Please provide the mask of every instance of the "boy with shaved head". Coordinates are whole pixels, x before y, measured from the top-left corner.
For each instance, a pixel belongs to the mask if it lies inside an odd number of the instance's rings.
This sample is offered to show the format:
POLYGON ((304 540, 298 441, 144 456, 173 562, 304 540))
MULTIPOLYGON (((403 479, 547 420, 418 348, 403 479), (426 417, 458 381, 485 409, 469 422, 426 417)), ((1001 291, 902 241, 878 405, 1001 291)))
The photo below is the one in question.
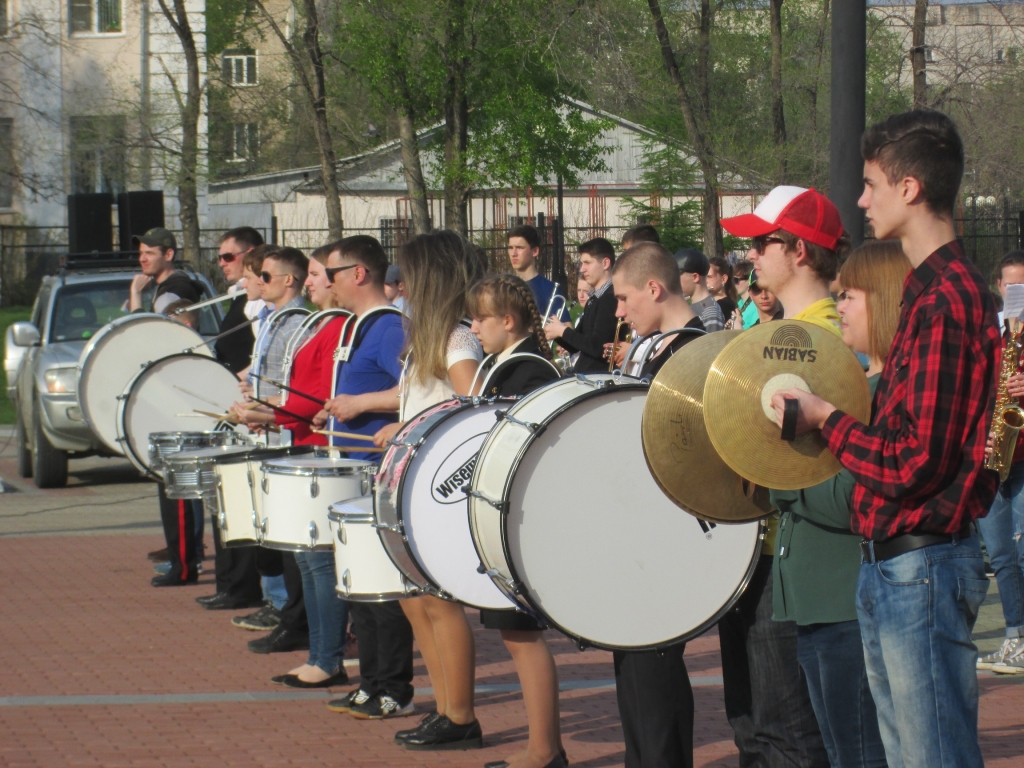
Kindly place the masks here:
MULTIPOLYGON (((692 690, 683 658, 684 643, 655 651, 629 652, 615 651, 613 655, 618 703, 626 747, 625 764, 628 768, 692 765, 694 705, 692 690)), ((642 336, 655 335, 659 332, 682 331, 659 342, 640 376, 654 376, 677 349, 704 333, 704 325, 690 307, 682 291, 676 260, 658 243, 642 242, 627 250, 617 261, 612 271, 612 286, 617 303, 616 316, 624 319, 642 336)))

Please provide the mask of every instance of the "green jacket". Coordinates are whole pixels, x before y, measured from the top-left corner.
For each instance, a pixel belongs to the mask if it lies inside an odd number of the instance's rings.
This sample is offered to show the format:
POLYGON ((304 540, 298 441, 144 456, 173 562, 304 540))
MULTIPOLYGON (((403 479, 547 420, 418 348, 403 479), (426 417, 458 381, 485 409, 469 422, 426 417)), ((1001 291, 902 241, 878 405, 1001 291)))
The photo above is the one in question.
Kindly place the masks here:
MULTIPOLYGON (((799 625, 851 621, 857 619, 855 600, 861 557, 859 542, 863 538, 850 530, 850 501, 855 481, 849 472, 844 469, 830 479, 813 487, 797 491, 770 490, 771 504, 781 512, 775 544, 773 572, 773 619, 777 621, 794 621, 799 625)), ((878 381, 877 374, 869 379, 872 396, 878 381)))

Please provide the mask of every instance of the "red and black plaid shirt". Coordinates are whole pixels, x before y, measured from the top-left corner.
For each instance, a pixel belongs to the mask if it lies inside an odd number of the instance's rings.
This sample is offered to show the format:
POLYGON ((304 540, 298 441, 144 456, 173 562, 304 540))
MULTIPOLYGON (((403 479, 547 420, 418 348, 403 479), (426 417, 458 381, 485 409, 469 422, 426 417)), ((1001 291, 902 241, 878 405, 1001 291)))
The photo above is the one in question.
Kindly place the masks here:
POLYGON ((993 296, 976 268, 966 260, 960 242, 950 242, 932 254, 906 279, 899 324, 875 393, 870 427, 837 410, 829 417, 822 431, 832 451, 857 480, 852 499, 852 530, 871 540, 884 541, 903 533, 956 533, 987 512, 998 487, 998 475, 983 468, 986 442, 992 420, 996 390, 1000 339, 993 296))

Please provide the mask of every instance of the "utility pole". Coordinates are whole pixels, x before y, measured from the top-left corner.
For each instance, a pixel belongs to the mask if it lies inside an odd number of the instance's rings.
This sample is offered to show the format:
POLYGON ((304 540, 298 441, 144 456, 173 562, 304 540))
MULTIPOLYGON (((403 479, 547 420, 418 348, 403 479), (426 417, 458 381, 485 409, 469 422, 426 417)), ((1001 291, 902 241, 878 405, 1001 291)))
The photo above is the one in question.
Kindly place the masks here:
POLYGON ((833 0, 831 31, 832 64, 831 69, 830 198, 839 210, 845 228, 855 247, 864 240, 864 214, 856 205, 863 189, 863 162, 860 150, 860 142, 865 126, 866 54, 866 0, 833 0))
POLYGON ((150 100, 150 51, 149 28, 149 0, 142 0, 141 9, 141 22, 140 39, 141 51, 140 74, 140 122, 141 144, 141 174, 140 181, 143 190, 149 190, 152 184, 151 169, 152 164, 150 134, 151 105, 150 100))

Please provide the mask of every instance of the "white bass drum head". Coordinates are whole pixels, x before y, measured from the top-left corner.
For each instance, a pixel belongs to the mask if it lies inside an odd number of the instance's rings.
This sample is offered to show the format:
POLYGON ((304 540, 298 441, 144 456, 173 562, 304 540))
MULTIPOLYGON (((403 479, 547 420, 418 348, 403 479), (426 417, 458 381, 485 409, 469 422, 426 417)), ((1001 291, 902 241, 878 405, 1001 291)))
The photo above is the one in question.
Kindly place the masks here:
MULTIPOLYGON (((121 455, 125 452, 118 440, 118 396, 124 392, 127 385, 147 363, 180 352, 201 343, 203 338, 191 329, 162 315, 149 313, 135 313, 116 319, 99 330, 83 349, 78 365, 77 394, 84 418, 98 438, 111 450, 121 455)), ((194 355, 212 357, 209 347, 204 346, 195 350, 194 355)))
POLYGON ((212 431, 224 424, 215 418, 198 414, 196 410, 220 414, 240 398, 237 377, 223 364, 211 358, 192 354, 176 354, 157 360, 138 373, 128 384, 119 403, 119 438, 123 438, 126 456, 143 472, 150 472, 148 444, 150 434, 156 432, 212 431))

